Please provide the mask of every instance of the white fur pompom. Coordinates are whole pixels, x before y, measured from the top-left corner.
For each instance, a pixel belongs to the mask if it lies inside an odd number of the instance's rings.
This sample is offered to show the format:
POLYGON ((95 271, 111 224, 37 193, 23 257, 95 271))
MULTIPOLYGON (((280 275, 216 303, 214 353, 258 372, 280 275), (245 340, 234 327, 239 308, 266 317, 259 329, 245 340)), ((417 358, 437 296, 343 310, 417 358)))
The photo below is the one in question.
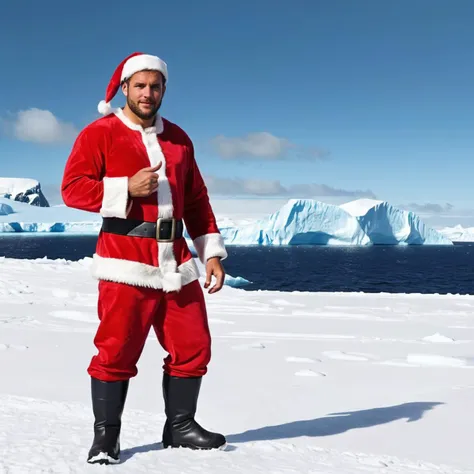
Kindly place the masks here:
POLYGON ((107 115, 111 113, 112 112, 112 108, 110 103, 106 103, 105 100, 101 100, 98 105, 98 109, 99 113, 103 115, 107 115))

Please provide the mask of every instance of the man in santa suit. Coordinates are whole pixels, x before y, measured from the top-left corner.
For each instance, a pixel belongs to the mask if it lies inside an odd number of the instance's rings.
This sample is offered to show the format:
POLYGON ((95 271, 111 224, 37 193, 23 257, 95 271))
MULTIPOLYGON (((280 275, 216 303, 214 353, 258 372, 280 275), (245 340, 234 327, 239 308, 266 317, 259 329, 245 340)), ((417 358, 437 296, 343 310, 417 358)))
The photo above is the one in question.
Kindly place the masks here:
POLYGON ((91 380, 91 392, 94 417, 94 439, 88 455, 88 463, 119 463, 121 419, 130 379, 137 374, 137 364, 151 326, 168 356, 164 359, 162 384, 166 417, 162 440, 164 447, 186 447, 194 449, 213 449, 225 447, 226 441, 223 435, 205 430, 194 419, 202 377, 206 374, 211 354, 211 342, 203 290, 199 282, 199 271, 183 235, 184 227, 193 242, 197 255, 206 268, 205 288, 212 294, 222 289, 225 273, 220 261, 228 256, 210 204, 206 187, 195 160, 193 143, 181 128, 160 116, 159 111, 168 81, 167 64, 158 57, 134 52, 117 67, 107 87, 105 101, 99 102, 99 110, 104 116, 85 127, 77 137, 65 167, 62 185, 62 197, 67 206, 101 214, 103 220, 91 269, 93 276, 98 279, 98 310, 99 324, 94 340, 98 353, 92 357, 88 370, 91 380), (127 99, 124 108, 112 109, 110 102, 120 87, 127 99), (211 288, 212 276, 217 281, 211 288))

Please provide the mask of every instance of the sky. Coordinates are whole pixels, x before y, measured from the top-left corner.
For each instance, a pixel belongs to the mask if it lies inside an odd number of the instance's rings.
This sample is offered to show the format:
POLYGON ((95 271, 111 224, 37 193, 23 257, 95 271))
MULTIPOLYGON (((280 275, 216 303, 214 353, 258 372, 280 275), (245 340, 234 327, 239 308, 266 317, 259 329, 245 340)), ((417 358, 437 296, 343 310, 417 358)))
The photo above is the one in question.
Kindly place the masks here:
MULTIPOLYGON (((242 0, 238 2, 175 0, 171 2, 89 1, 71 2, 27 0, 2 4, 0 27, 0 176, 36 178, 54 202, 67 158, 78 132, 99 117, 97 106, 117 65, 134 50, 157 55, 169 64, 169 84, 160 114, 184 128, 195 144, 196 156, 212 197, 305 198, 344 202, 361 197, 373 197, 422 212, 453 217, 474 214, 474 197, 472 193, 474 136, 474 1, 402 0, 395 2, 375 0, 292 0, 242 0)), ((124 105, 120 91, 111 104, 124 105)))

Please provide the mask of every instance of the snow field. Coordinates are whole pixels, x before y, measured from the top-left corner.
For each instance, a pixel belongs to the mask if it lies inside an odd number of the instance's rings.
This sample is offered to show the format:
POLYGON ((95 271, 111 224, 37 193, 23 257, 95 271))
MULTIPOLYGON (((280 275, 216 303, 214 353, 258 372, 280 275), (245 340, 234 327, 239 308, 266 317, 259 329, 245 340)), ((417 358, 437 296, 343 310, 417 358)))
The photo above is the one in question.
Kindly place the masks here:
POLYGON ((123 462, 116 466, 89 466, 84 462, 92 439, 92 416, 86 367, 95 351, 92 340, 97 325, 96 312, 97 282, 88 275, 88 259, 78 262, 42 260, 32 261, 0 258, 0 364, 3 369, 0 385, 0 474, 122 472, 205 473, 383 473, 474 473, 471 450, 473 436, 474 390, 474 296, 397 294, 248 292, 227 286, 216 295, 206 295, 213 341, 213 358, 203 383, 197 419, 210 429, 222 431, 228 438, 228 449, 221 452, 190 452, 186 450, 162 450, 160 443, 164 417, 161 393, 161 369, 164 353, 151 332, 140 362, 138 376, 132 380, 124 414, 122 441, 123 462))

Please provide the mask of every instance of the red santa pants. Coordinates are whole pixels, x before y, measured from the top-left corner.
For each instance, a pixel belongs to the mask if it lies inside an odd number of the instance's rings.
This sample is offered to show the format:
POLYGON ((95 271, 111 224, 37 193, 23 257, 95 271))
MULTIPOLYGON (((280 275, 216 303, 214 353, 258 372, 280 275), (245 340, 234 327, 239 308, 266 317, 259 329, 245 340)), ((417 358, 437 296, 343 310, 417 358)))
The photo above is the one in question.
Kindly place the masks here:
POLYGON ((140 287, 100 280, 99 285, 98 314, 100 322, 94 341, 99 353, 92 357, 88 370, 89 375, 100 380, 109 381, 127 380, 136 375, 138 371, 136 366, 145 344, 146 339, 152 326, 162 347, 169 354, 164 360, 163 370, 173 376, 189 377, 205 375, 211 355, 211 340, 203 291, 198 280, 183 286, 179 292, 166 293, 161 290, 140 287))

